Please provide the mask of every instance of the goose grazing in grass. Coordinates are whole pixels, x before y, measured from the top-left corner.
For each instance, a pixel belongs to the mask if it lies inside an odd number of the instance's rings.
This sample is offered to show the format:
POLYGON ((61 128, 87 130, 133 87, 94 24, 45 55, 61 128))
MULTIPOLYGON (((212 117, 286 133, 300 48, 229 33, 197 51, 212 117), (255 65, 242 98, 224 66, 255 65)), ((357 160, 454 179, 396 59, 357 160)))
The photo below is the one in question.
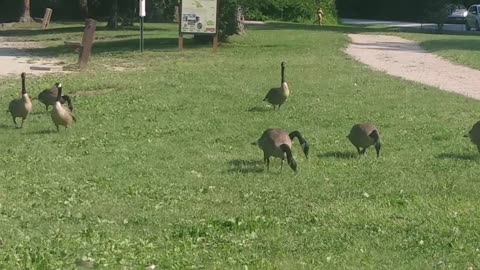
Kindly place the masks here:
POLYGON ((16 128, 17 126, 16 118, 20 117, 22 118, 22 122, 20 128, 24 127, 23 126, 24 121, 28 115, 32 110, 32 104, 29 95, 27 94, 25 82, 26 78, 26 74, 23 72, 21 75, 22 85, 21 98, 12 100, 9 104, 8 113, 9 111, 12 117, 16 128))
POLYGON ((272 103, 274 110, 276 105, 278 105, 278 109, 280 109, 280 107, 287 99, 290 93, 288 85, 286 81, 285 80, 285 62, 281 62, 281 86, 278 88, 272 88, 267 94, 263 100, 264 101, 268 101, 271 105, 272 103))
POLYGON ((281 170, 283 170, 283 163, 286 157, 288 163, 292 169, 296 172, 297 170, 297 164, 293 157, 291 150, 294 138, 297 137, 301 145, 306 158, 308 159, 309 145, 305 139, 299 131, 295 131, 288 133, 285 129, 277 128, 271 128, 264 131, 260 138, 254 144, 258 145, 260 149, 262 149, 264 153, 264 161, 267 165, 267 170, 269 170, 270 157, 273 156, 281 159, 281 170))
POLYGON ((466 134, 465 137, 469 137, 472 143, 476 145, 479 152, 480 152, 480 121, 479 121, 475 123, 469 132, 467 136, 466 134))
POLYGON ((76 119, 72 112, 68 109, 62 106, 61 102, 62 96, 62 87, 61 83, 58 83, 58 89, 56 102, 55 102, 53 110, 51 112, 51 117, 57 129, 58 132, 59 130, 59 126, 64 126, 65 128, 66 129, 72 126, 73 122, 76 122, 76 119))
POLYGON ((366 149, 372 145, 375 145, 375 149, 378 157, 379 157, 381 146, 379 132, 376 126, 370 123, 362 123, 360 124, 355 124, 352 128, 349 135, 347 136, 352 144, 357 148, 359 155, 365 155, 366 149))
MULTIPOLYGON (((58 84, 60 83, 55 83, 55 85, 49 89, 46 89, 41 92, 38 96, 38 100, 43 103, 46 107, 46 111, 48 111, 48 107, 51 105, 54 106, 57 100, 58 90, 58 84)), ((73 112, 73 107, 71 99, 68 95, 62 95, 60 101, 63 105, 66 101, 68 105, 69 110, 73 112)))

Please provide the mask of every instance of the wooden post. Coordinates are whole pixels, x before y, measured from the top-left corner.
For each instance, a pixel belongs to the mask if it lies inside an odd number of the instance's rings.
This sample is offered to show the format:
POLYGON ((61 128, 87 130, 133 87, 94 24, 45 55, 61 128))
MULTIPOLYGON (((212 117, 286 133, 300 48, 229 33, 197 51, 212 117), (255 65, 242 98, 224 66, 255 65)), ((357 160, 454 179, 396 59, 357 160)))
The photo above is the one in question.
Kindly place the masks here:
POLYGON ((85 68, 89 60, 91 53, 91 49, 93 44, 95 31, 96 29, 96 21, 92 19, 86 19, 85 23, 85 27, 84 34, 82 40, 82 45, 79 57, 79 65, 80 69, 81 69, 85 68))
POLYGON ((183 33, 179 33, 179 42, 178 47, 179 45, 179 51, 182 52, 183 52, 184 46, 184 42, 183 33))
POLYGON ((53 10, 49 8, 46 8, 42 23, 43 30, 44 29, 46 29, 48 27, 51 17, 53 10))
POLYGON ((218 30, 217 33, 216 32, 213 38, 213 51, 216 52, 218 51, 218 30))

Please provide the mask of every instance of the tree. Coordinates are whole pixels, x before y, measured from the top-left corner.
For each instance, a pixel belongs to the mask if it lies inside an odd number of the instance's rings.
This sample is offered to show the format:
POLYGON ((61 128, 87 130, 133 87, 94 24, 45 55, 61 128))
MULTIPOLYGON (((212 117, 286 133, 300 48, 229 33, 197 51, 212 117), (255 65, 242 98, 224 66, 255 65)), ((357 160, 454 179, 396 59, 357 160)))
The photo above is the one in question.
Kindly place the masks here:
POLYGON ((437 28, 440 32, 442 30, 445 23, 449 14, 448 7, 448 1, 450 0, 430 0, 426 1, 426 8, 424 12, 427 21, 433 22, 433 23, 437 24, 437 28))
POLYGON ((23 15, 20 17, 19 22, 21 22, 28 23, 33 21, 32 17, 30 15, 30 0, 23 0, 23 15))
POLYGON ((112 4, 109 20, 108 18, 107 28, 113 29, 117 29, 118 25, 118 0, 112 0, 112 4))
POLYGON ((85 18, 89 17, 88 0, 79 0, 80 7, 82 12, 82 16, 85 18))

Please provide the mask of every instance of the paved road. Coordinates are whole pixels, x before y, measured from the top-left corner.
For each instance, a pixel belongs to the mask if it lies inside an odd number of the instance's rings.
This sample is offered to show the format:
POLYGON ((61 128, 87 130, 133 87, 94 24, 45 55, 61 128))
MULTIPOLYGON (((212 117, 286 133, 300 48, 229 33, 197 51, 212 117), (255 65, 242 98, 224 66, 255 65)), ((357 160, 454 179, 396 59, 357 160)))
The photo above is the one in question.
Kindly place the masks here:
MULTIPOLYGON (((341 20, 344 24, 361 25, 384 25, 394 27, 416 28, 419 29, 437 29, 437 25, 432 23, 425 23, 423 24, 411 22, 389 21, 370 20, 342 18, 341 20)), ((444 30, 451 31, 466 31, 464 25, 460 24, 444 24, 444 30)))

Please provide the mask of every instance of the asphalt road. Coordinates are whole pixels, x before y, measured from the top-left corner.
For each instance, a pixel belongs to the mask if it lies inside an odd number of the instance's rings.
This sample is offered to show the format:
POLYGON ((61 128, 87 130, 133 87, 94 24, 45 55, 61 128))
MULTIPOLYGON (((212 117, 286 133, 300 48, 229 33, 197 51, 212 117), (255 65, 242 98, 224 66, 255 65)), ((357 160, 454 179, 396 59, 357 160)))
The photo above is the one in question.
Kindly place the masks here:
MULTIPOLYGON (((344 24, 359 25, 384 25, 394 27, 416 28, 419 29, 437 29, 437 25, 432 23, 423 23, 423 24, 411 22, 387 21, 372 20, 356 19, 342 18, 341 20, 344 24)), ((444 24, 444 30, 449 31, 466 31, 465 25, 461 24, 444 24)))

